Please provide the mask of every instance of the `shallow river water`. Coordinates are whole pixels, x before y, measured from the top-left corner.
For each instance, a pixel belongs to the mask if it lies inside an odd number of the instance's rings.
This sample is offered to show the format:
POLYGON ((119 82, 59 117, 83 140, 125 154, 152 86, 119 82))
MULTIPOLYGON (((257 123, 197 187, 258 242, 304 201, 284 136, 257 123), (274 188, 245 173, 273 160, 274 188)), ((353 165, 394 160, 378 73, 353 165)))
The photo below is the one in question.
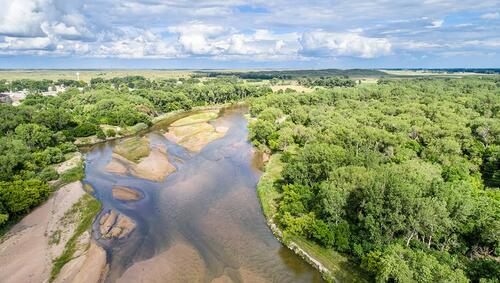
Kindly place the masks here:
MULTIPOLYGON (((103 213, 115 209, 137 222, 137 227, 127 238, 118 240, 96 239, 107 251, 110 266, 107 282, 322 282, 319 273, 276 240, 267 226, 256 195, 255 188, 261 174, 256 164, 252 146, 247 140, 247 122, 243 115, 247 109, 240 107, 224 109, 214 124, 230 128, 225 136, 207 145, 198 153, 192 153, 180 146, 167 140, 161 133, 169 124, 165 122, 144 135, 150 139, 151 145, 165 144, 170 161, 177 170, 160 183, 128 176, 121 176, 106 172, 104 168, 110 160, 114 142, 109 142, 95 146, 86 153, 86 182, 94 187, 96 196, 103 204, 103 213), (144 196, 141 200, 128 202, 112 199, 111 188, 115 185, 122 185, 139 190, 144 196)), ((94 224, 94 232, 99 230, 97 220, 94 224)), ((100 237, 95 233, 94 238, 100 237)))

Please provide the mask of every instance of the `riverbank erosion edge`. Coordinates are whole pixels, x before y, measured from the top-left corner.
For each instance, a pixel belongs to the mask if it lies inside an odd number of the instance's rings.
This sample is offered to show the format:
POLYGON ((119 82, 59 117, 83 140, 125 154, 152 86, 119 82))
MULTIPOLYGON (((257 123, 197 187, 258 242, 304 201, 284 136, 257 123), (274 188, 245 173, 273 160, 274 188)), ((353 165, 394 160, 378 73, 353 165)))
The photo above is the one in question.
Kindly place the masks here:
MULTIPOLYGON (((302 258, 321 273, 322 277, 328 282, 369 282, 364 273, 356 264, 352 262, 346 257, 332 249, 328 249, 321 247, 302 237, 297 236, 284 233, 274 221, 277 210, 277 201, 281 198, 281 194, 273 184, 280 179, 283 164, 280 159, 282 154, 277 153, 270 156, 262 156, 262 159, 268 160, 264 166, 263 173, 257 185, 257 193, 260 204, 268 226, 278 241, 302 258)), ((255 154, 267 155, 268 154, 260 151, 255 154)))
POLYGON ((63 186, 52 194, 46 202, 38 207, 25 217, 4 236, 0 244, 0 274, 3 274, 2 282, 99 282, 106 268, 106 252, 92 240, 90 231, 93 220, 101 208, 100 203, 90 195, 86 193, 81 182, 77 181, 63 186))

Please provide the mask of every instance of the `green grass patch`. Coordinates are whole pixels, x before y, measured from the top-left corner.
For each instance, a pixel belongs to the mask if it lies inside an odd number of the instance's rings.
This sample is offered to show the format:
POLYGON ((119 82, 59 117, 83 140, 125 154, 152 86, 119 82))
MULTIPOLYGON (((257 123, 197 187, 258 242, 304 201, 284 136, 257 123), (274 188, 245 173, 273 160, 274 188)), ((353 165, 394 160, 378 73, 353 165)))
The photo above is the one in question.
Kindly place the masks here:
POLYGON ((261 177, 257 186, 257 194, 260 200, 261 205, 266 219, 272 218, 276 212, 277 208, 276 205, 276 201, 280 196, 280 194, 275 187, 274 184, 275 181, 280 178, 283 165, 280 159, 281 154, 273 154, 268 162, 265 167, 265 172, 261 177))
POLYGON ((127 139, 116 145, 113 151, 118 154, 133 162, 137 162, 141 159, 149 155, 150 151, 149 140, 145 138, 141 137, 136 137, 134 138, 127 139))
POLYGON ((184 118, 178 120, 171 124, 171 126, 177 127, 178 126, 182 126, 197 123, 207 122, 216 118, 217 118, 218 114, 218 110, 214 110, 212 111, 207 111, 200 113, 194 114, 184 118))
POLYGON ((78 202, 73 205, 71 209, 66 212, 63 218, 63 222, 69 219, 78 219, 79 221, 78 225, 74 233, 68 241, 61 255, 53 261, 53 268, 52 266, 50 281, 52 282, 57 276, 66 263, 73 259, 73 256, 77 249, 77 243, 78 239, 83 233, 91 228, 94 219, 101 209, 101 203, 90 195, 86 194, 80 198, 78 202))
POLYGON ((58 229, 52 233, 49 238, 49 242, 48 240, 49 245, 55 245, 59 244, 59 243, 61 239, 61 235, 62 231, 59 229, 58 229))
POLYGON ((330 248, 325 248, 305 238, 293 235, 289 235, 286 239, 294 242, 303 250, 315 259, 322 263, 331 273, 335 282, 371 282, 369 275, 355 263, 347 257, 330 248))
POLYGON ((82 161, 78 165, 70 169, 69 169, 60 175, 60 179, 62 183, 61 185, 68 184, 77 181, 81 180, 85 177, 84 166, 82 161))

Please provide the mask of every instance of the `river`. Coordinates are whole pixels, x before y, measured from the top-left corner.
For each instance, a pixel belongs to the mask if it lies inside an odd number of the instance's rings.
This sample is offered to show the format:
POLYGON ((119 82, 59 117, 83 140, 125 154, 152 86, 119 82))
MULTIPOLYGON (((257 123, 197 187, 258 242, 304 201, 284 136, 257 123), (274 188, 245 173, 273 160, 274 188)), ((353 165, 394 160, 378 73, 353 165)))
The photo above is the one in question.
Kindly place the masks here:
POLYGON ((103 203, 103 214, 113 208, 137 222, 137 228, 126 238, 117 240, 98 239, 99 222, 94 223, 94 237, 107 250, 109 266, 107 282, 301 282, 322 282, 320 274, 299 257, 277 241, 267 226, 256 195, 255 188, 261 174, 254 157, 254 151, 247 139, 247 122, 243 115, 247 109, 243 107, 223 109, 214 123, 229 128, 225 136, 207 145, 198 153, 192 153, 165 138, 161 133, 169 124, 164 123, 145 134, 152 145, 165 145, 170 162, 176 167, 176 171, 159 183, 129 176, 122 176, 109 173, 104 169, 110 160, 113 148, 116 142, 112 141, 94 146, 86 154, 86 176, 84 182, 91 184, 95 189, 94 196, 103 203), (143 193, 143 198, 137 201, 122 201, 112 198, 111 189, 115 184, 133 188, 143 193))

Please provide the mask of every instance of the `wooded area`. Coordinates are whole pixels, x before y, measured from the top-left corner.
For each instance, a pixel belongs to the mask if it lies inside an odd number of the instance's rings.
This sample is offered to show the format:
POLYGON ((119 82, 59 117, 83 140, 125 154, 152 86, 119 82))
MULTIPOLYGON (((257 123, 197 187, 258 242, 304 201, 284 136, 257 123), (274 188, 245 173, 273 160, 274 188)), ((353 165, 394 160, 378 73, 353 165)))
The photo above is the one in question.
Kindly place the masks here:
POLYGON ((252 100, 250 112, 255 119, 249 126, 251 141, 264 151, 280 153, 284 167, 280 177, 271 188, 277 193, 265 192, 260 196, 271 196, 276 207, 273 219, 284 231, 285 238, 298 236, 347 254, 373 275, 377 281, 415 282, 496 282, 500 276, 500 194, 498 190, 500 183, 500 80, 496 78, 381 80, 378 85, 359 86, 354 88, 336 88, 305 94, 291 92, 266 96, 252 100))

